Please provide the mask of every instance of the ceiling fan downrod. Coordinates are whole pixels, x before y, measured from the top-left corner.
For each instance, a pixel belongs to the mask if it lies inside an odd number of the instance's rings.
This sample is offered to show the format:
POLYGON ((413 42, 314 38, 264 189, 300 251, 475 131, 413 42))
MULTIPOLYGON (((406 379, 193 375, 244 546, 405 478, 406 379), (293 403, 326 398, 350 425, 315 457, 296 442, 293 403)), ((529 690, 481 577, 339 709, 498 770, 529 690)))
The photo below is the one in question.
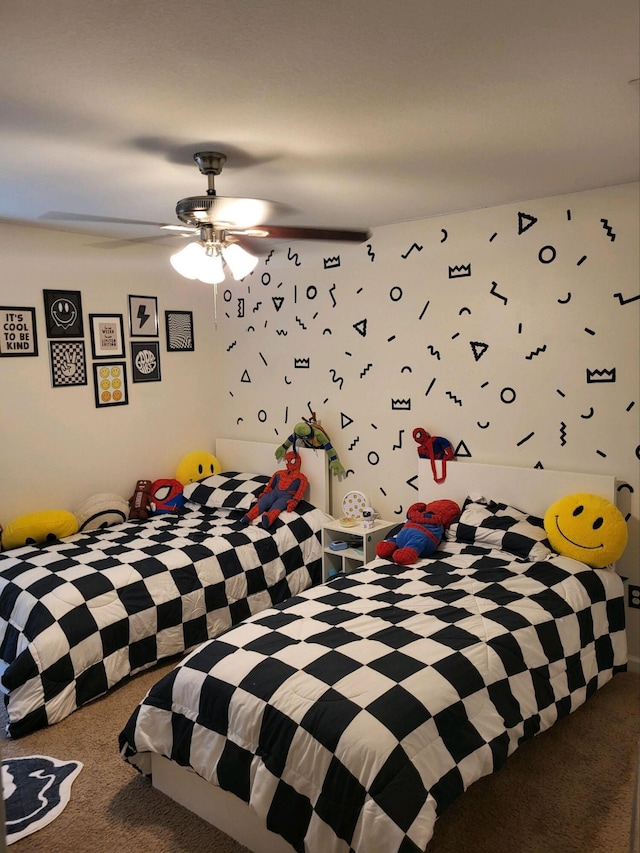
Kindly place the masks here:
POLYGON ((207 195, 212 196, 216 196, 215 183, 215 176, 220 174, 226 161, 226 155, 219 152, 198 152, 193 155, 194 160, 198 166, 201 173, 207 176, 208 184, 207 195))

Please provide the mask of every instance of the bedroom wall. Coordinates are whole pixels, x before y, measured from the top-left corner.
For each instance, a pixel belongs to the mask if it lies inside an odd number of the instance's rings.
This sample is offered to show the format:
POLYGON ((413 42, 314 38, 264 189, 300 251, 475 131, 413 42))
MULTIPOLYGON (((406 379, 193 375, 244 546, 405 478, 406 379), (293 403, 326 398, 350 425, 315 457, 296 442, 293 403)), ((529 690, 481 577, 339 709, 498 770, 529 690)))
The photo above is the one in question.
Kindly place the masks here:
POLYGON ((213 322, 213 306, 210 288, 180 278, 168 264, 168 247, 138 245, 112 250, 96 248, 97 238, 3 224, 0 228, 1 277, 0 282, 0 307, 35 307, 38 356, 0 357, 0 524, 5 524, 23 513, 46 509, 75 509, 83 500, 99 492, 114 492, 128 499, 138 478, 174 477, 177 464, 186 453, 197 449, 212 450, 217 424, 215 368, 217 361, 213 322), (81 291, 87 385, 53 387, 43 301, 43 289, 81 291), (88 315, 92 313, 123 314, 129 404, 96 409, 92 368, 93 363, 88 315), (148 339, 160 342, 160 381, 132 383, 128 306, 129 294, 157 297, 160 336, 148 339), (194 351, 166 352, 164 310, 193 311, 194 351))
MULTIPOLYGON (((452 441, 459 460, 614 474, 619 480, 618 504, 628 520, 630 542, 618 570, 639 584, 639 336, 638 183, 376 228, 369 242, 359 246, 298 244, 277 247, 242 284, 233 283, 220 289, 222 366, 221 433, 256 440, 284 442, 301 418, 315 409, 349 473, 345 480, 333 479, 334 513, 339 515, 342 496, 351 489, 361 490, 384 519, 402 519, 409 504, 416 500, 416 446, 411 433, 418 426, 452 441)), ((638 610, 629 612, 631 653, 638 659, 638 610)))

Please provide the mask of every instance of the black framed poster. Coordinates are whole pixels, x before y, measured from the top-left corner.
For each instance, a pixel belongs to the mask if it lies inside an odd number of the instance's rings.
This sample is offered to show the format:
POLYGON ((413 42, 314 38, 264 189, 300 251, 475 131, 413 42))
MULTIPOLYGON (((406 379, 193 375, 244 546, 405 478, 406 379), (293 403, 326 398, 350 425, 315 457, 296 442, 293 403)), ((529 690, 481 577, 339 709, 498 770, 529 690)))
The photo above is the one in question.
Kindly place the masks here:
POLYGON ((68 290, 53 290, 45 289, 43 292, 47 338, 80 338, 84 336, 81 292, 68 290))
POLYGON ((167 344, 167 351, 194 351, 193 313, 189 311, 165 311, 165 317, 167 344))
POLYGON ((128 394, 126 366, 126 362, 99 362, 93 364, 95 399, 96 407, 103 408, 128 404, 128 394))
POLYGON ((131 341, 132 377, 132 382, 152 382, 161 380, 160 359, 160 341, 149 341, 145 342, 137 341, 131 341))
POLYGON ((94 358, 111 358, 124 357, 124 342, 123 319, 121 314, 90 314, 89 319, 91 334, 92 354, 94 358))
POLYGON ((129 303, 129 315, 130 333, 132 337, 154 337, 158 336, 158 319, 157 298, 152 296, 131 295, 128 297, 129 303))
POLYGON ((29 307, 15 307, 1 306, 0 311, 0 356, 4 357, 21 356, 38 356, 38 350, 35 308, 29 307))
POLYGON ((57 340, 51 340, 49 343, 52 387, 66 387, 87 385, 87 375, 84 340, 77 341, 57 340))

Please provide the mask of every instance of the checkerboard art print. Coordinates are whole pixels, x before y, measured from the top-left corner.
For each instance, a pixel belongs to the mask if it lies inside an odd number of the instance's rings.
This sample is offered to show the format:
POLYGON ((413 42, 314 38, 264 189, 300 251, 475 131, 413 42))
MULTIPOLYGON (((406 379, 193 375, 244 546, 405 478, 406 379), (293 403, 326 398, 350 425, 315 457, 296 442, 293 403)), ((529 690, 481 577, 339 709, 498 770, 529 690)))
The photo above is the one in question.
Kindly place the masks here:
POLYGON ((519 745, 573 711, 626 664, 623 586, 614 572, 595 571, 562 557, 543 562, 524 561, 505 552, 450 542, 432 558, 407 568, 379 559, 348 575, 341 575, 251 619, 197 649, 156 685, 131 717, 120 738, 122 756, 147 773, 150 750, 159 752, 247 802, 273 832, 280 834, 294 849, 308 853, 418 853, 428 846, 437 817, 476 780, 500 768, 519 745))
POLYGON ((79 386, 87 384, 87 373, 84 341, 57 341, 53 340, 49 342, 52 386, 57 387, 79 386))

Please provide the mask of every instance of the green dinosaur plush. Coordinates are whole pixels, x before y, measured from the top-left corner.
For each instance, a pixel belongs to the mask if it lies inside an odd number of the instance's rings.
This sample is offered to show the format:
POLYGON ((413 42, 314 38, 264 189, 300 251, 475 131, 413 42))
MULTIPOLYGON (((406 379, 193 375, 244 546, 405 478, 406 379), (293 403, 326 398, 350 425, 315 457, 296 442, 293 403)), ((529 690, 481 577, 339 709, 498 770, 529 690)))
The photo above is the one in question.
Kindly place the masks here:
POLYGON ((345 470, 327 435, 315 421, 315 413, 311 419, 300 421, 294 428, 293 434, 275 451, 276 460, 280 460, 291 446, 295 449, 298 443, 305 447, 324 449, 328 456, 330 470, 336 475, 343 474, 345 470))

